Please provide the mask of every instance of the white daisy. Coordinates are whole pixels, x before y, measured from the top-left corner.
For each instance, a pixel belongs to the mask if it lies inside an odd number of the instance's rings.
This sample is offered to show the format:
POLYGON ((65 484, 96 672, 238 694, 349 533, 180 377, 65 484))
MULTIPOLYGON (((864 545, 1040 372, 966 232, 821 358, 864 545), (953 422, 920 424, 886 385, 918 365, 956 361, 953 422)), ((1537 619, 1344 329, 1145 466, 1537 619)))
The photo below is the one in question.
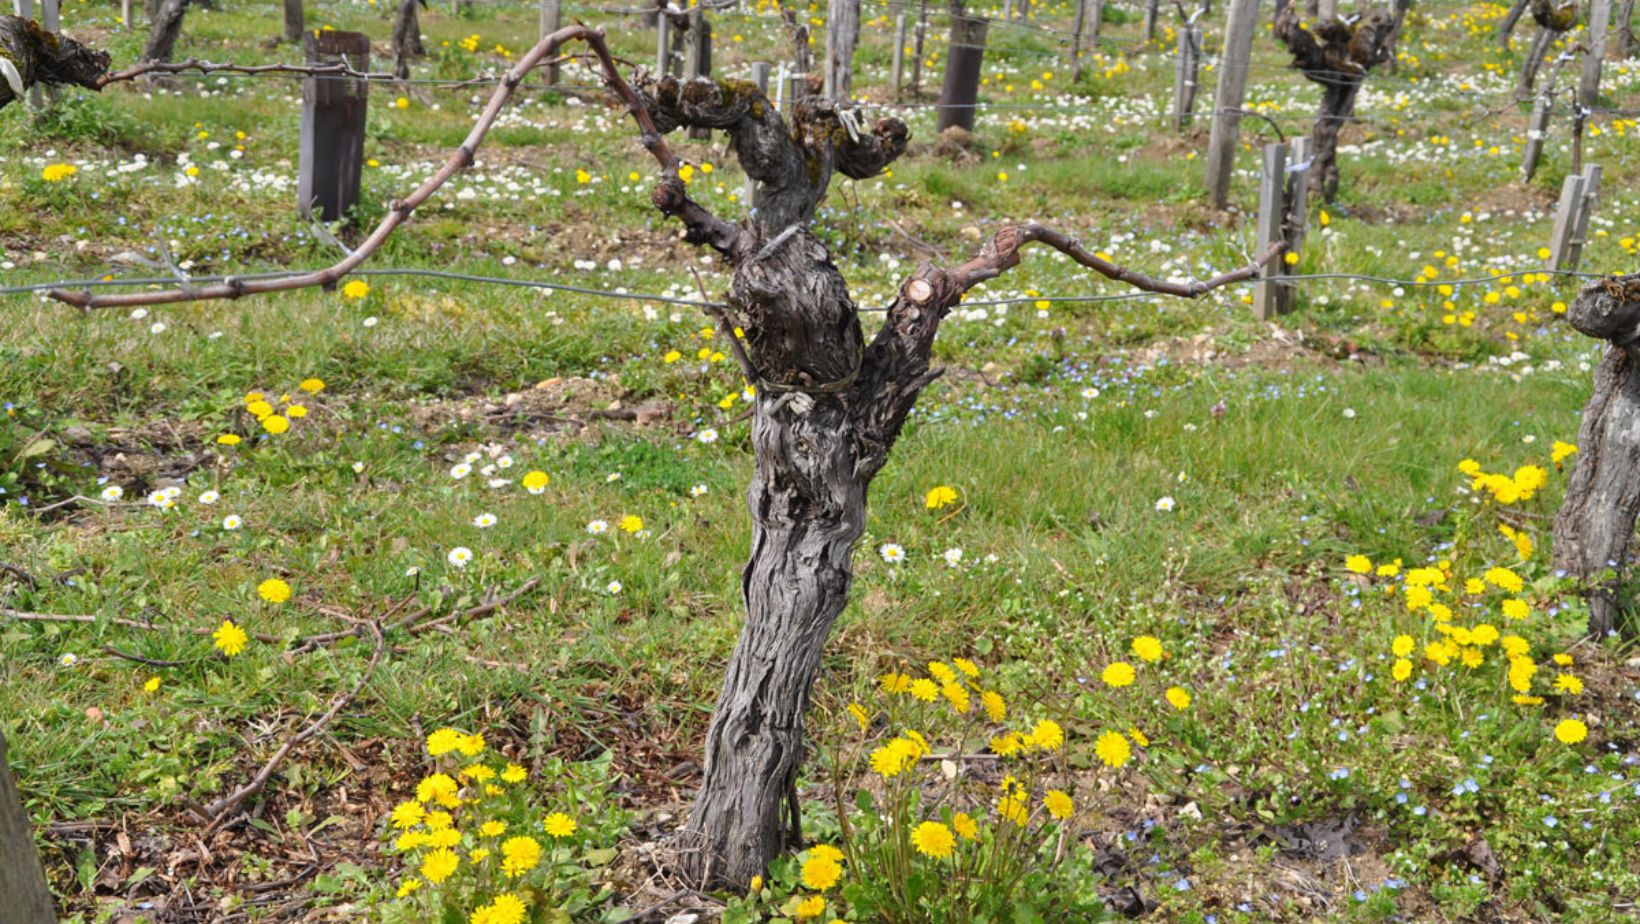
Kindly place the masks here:
POLYGON ((485 529, 493 526, 498 521, 494 514, 485 512, 480 514, 474 518, 473 525, 478 528, 485 529))
POLYGON ((718 431, 714 428, 706 428, 697 433, 695 439, 702 444, 711 444, 716 442, 718 438, 718 431))
POLYGON ((222 524, 223 529, 227 531, 234 531, 240 529, 244 523, 239 515, 228 515, 223 519, 222 524))
POLYGON ((690 490, 691 497, 700 497, 706 495, 709 491, 707 484, 701 483, 693 486, 690 490))
POLYGON ((959 566, 962 560, 963 553, 960 548, 953 547, 946 550, 942 553, 942 557, 949 566, 954 568, 959 566))
POLYGON ((466 478, 472 471, 470 464, 466 463, 460 463, 450 468, 449 473, 450 477, 458 480, 466 478))
POLYGON ((465 547, 455 547, 447 554, 447 560, 449 564, 457 568, 465 568, 469 562, 473 559, 473 552, 469 549, 465 547))
POLYGON ((621 480, 622 476, 620 472, 613 472, 606 476, 606 483, 614 483, 621 480))
POLYGON ((365 468, 363 461, 355 461, 351 466, 353 471, 357 474, 362 474, 365 468))
POLYGON ((600 519, 596 519, 589 522, 586 527, 586 531, 592 535, 601 535, 607 532, 609 525, 606 521, 600 519))
POLYGON ((213 490, 209 490, 202 493, 198 498, 198 502, 203 505, 208 506, 216 504, 220 499, 220 492, 213 490))
POLYGON ((504 455, 496 460, 496 466, 501 469, 507 469, 512 467, 514 463, 513 459, 508 455, 504 455))
POLYGON ((885 562, 892 564, 897 564, 904 560, 905 556, 905 552, 902 546, 892 543, 885 543, 880 546, 879 552, 882 558, 885 562))
POLYGON ((101 496, 104 501, 114 502, 120 500, 123 496, 123 488, 117 485, 109 485, 102 490, 101 496))
POLYGON ((58 660, 59 665, 64 668, 73 668, 78 661, 78 657, 72 653, 64 653, 58 660))
POLYGON ((621 593, 623 586, 621 582, 612 580, 607 586, 607 590, 611 595, 615 595, 621 593))
POLYGON ((1164 496, 1155 501, 1155 510, 1158 512, 1170 512, 1175 509, 1176 503, 1174 499, 1170 496, 1164 496))

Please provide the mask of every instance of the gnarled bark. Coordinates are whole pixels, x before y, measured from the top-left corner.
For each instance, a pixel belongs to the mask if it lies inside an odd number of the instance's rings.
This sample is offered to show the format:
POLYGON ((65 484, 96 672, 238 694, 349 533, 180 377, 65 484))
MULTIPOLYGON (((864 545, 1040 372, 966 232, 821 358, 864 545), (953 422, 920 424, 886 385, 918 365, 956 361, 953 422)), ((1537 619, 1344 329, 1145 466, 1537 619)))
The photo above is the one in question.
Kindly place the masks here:
POLYGON ((1527 8, 1530 0, 1514 0, 1495 34, 1496 39, 1505 50, 1509 49, 1513 31, 1527 8))
MULTIPOLYGON (((1588 632, 1599 639, 1616 629, 1621 603, 1618 593, 1640 510, 1640 373, 1640 278, 1640 274, 1602 280, 1584 288, 1567 312, 1568 320, 1582 333, 1612 343, 1595 375, 1593 392, 1584 410, 1578 439, 1579 451, 1553 531, 1553 553, 1555 566, 1588 582, 1610 569, 1618 576, 1610 583, 1591 583, 1586 589, 1590 611, 1588 632)), ((1632 619, 1624 627, 1626 634, 1635 634, 1632 619)))
POLYGON ((35 21, 15 16, 0 16, 0 70, 0 109, 16 99, 21 99, 29 88, 37 84, 55 85, 77 85, 94 89, 100 89, 100 81, 108 72, 111 60, 107 53, 92 49, 62 35, 45 31, 35 21))
POLYGON ((1337 18, 1326 18, 1309 28, 1300 22, 1293 6, 1286 7, 1275 22, 1274 33, 1294 57, 1293 67, 1323 88, 1322 101, 1312 129, 1313 159, 1310 188, 1330 203, 1335 197, 1339 181, 1337 146, 1341 128, 1351 119, 1360 86, 1371 69, 1391 59, 1390 42, 1407 7, 1398 5, 1398 14, 1375 10, 1350 24, 1337 18))
POLYGON ((1555 38, 1572 29, 1577 22, 1577 5, 1575 1, 1551 7, 1549 0, 1531 0, 1530 8, 1537 28, 1523 64, 1516 90, 1517 97, 1523 99, 1531 95, 1540 68, 1555 38))
POLYGON ((7 763, 7 744, 4 734, 0 732, 0 907, 4 907, 4 920, 10 924, 51 924, 57 919, 35 848, 27 814, 22 805, 7 763))
POLYGON ((858 179, 875 176, 903 152, 909 135, 899 119, 880 119, 867 132, 854 111, 843 109, 830 100, 810 95, 796 100, 790 127, 777 109, 750 81, 704 79, 688 82, 666 77, 644 89, 645 102, 663 134, 679 127, 701 127, 726 130, 743 169, 756 183, 750 222, 766 240, 793 224, 805 226, 824 197, 834 171, 858 179))
POLYGON ((176 42, 180 34, 188 0, 148 0, 146 10, 150 23, 149 34, 141 56, 142 61, 170 61, 173 55, 176 42))
POLYGON ((419 21, 419 0, 400 0, 395 15, 395 22, 392 41, 395 54, 394 61, 394 74, 398 80, 408 80, 410 76, 410 58, 421 57, 426 53, 422 43, 419 21))

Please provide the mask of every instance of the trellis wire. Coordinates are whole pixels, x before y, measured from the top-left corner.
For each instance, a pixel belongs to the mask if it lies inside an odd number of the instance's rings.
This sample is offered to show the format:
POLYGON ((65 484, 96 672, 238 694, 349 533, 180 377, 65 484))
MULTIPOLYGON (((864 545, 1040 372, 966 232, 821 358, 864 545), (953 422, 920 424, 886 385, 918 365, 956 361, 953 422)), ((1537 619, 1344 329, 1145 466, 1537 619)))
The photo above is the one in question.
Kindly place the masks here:
MULTIPOLYGON (((510 277, 501 277, 416 268, 374 268, 355 270, 349 277, 418 277, 479 284, 567 292, 614 300, 651 302, 715 310, 731 307, 726 303, 510 277)), ((1405 279, 1367 274, 1325 273, 1270 276, 1238 283, 1244 285, 1266 282, 1301 283, 1314 280, 1349 280, 1415 288, 1479 286, 1526 274, 1542 274, 1575 278, 1604 278, 1611 274, 1531 267, 1460 279, 1405 279)), ((307 272, 296 270, 271 273, 128 279, 103 278, 61 281, 0 288, 0 295, 28 295, 59 288, 64 290, 151 285, 168 285, 223 282, 231 279, 250 280, 286 278, 307 272)), ((1044 295, 962 300, 959 304, 965 307, 986 307, 1041 302, 1068 304, 1110 302, 1161 297, 1154 293, 1138 291, 1095 295, 1044 295)), ((887 307, 859 307, 862 313, 886 313, 887 307)))

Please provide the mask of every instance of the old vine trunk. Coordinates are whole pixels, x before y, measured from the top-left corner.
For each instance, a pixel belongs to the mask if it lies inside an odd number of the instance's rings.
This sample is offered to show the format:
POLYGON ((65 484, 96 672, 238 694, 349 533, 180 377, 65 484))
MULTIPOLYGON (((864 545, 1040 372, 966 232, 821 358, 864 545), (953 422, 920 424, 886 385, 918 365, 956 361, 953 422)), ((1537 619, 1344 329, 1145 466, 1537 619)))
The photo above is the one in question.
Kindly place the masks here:
POLYGON ((759 394, 753 425, 756 468, 747 496, 753 522, 752 549, 742 577, 748 620, 728 669, 706 743, 706 778, 690 821, 690 830, 707 850, 698 863, 700 878, 742 884, 762 871, 768 859, 801 838, 795 806, 796 778, 804 752, 803 721, 826 639, 850 597, 852 548, 864 528, 868 479, 858 474, 847 404, 837 398, 790 394, 759 394))
POLYGON ((1342 127, 1353 118, 1356 96, 1369 71, 1391 58, 1390 46, 1407 6, 1398 4, 1396 14, 1377 10, 1350 24, 1337 18, 1326 18, 1308 27, 1299 21, 1295 6, 1283 8, 1274 25, 1274 33, 1294 57, 1293 67, 1302 71, 1307 78, 1323 88, 1322 101, 1312 129, 1313 166, 1310 172, 1312 189, 1329 202, 1334 200, 1339 182, 1337 148, 1342 127))
POLYGON ((56 918, 52 902, 35 848, 28 818, 12 779, 7 762, 7 745, 4 734, 0 732, 0 908, 5 908, 3 918, 9 924, 51 924, 56 918))
MULTIPOLYGON (((1640 512, 1640 373, 1640 274, 1636 275, 1602 280, 1586 287, 1568 310, 1568 319, 1582 333, 1612 343, 1595 374, 1593 392, 1584 410, 1579 435, 1579 451, 1553 531, 1554 565, 1588 582, 1589 635, 1601 639, 1618 627, 1621 600, 1617 593, 1640 512), (1615 575, 1611 582, 1597 580, 1608 571, 1615 575)), ((1635 634, 1632 618, 1624 627, 1626 634, 1635 634)))
POLYGON ((33 20, 11 15, 0 15, 0 58, 6 61, 10 68, 0 68, 0 109, 20 99, 29 88, 37 84, 53 85, 76 85, 97 89, 110 66, 110 56, 105 52, 94 50, 62 35, 46 32, 33 20))

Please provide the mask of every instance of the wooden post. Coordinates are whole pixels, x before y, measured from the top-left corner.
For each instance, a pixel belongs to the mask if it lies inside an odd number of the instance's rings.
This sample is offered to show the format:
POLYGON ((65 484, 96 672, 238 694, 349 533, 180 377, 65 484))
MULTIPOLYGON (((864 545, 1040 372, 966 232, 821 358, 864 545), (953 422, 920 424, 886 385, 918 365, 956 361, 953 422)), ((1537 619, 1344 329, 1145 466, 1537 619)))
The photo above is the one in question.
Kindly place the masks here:
MULTIPOLYGON (((40 7, 41 11, 40 24, 45 31, 55 34, 61 31, 59 0, 40 0, 40 7)), ((48 105, 54 105, 61 97, 61 88, 56 86, 47 87, 44 95, 48 105)), ((38 106, 40 102, 38 94, 39 89, 38 85, 34 88, 35 92, 34 104, 38 106)))
POLYGON ((1587 50, 1584 56, 1578 99, 1583 106, 1593 108, 1596 104, 1599 94, 1601 73, 1607 42, 1611 9, 1609 0, 1591 0, 1586 42, 1587 50))
POLYGON ((835 0, 828 4, 827 25, 827 47, 823 73, 825 96, 838 102, 852 97, 852 63, 860 28, 861 0, 835 0))
POLYGON ((5 909, 5 921, 9 924, 53 924, 57 919, 53 904, 34 845, 31 827, 7 763, 7 744, 4 734, 0 731, 0 906, 5 909))
POLYGON ((1598 198, 1599 187, 1602 176, 1602 169, 1599 165, 1590 164, 1583 173, 1585 181, 1580 201, 1577 203, 1578 215, 1567 250, 1568 269, 1576 270, 1580 263, 1582 249, 1587 240, 1591 217, 1598 198))
POLYGON ((670 74, 670 20, 664 11, 657 15, 657 46, 655 72, 656 78, 663 78, 670 74))
POLYGON ((1581 213, 1587 182, 1585 176, 1573 174, 1565 177, 1561 196, 1557 208, 1551 233, 1549 268, 1556 271, 1566 269, 1571 244, 1581 213))
MULTIPOLYGON (((1285 172, 1287 160, 1287 146, 1282 143, 1271 143, 1264 146, 1257 224, 1256 252, 1263 253, 1275 242, 1282 239, 1285 172)), ((1262 322, 1281 312, 1281 297, 1278 290, 1284 287, 1282 283, 1267 281, 1268 277, 1285 274, 1284 260, 1276 259, 1262 268, 1254 288, 1253 305, 1255 317, 1262 322)))
POLYGON ((1073 0, 1077 3, 1074 17, 1072 39, 1072 77, 1073 83, 1080 83, 1084 72, 1083 53, 1083 36, 1088 5, 1094 0, 1073 0))
POLYGON ((1258 0, 1231 0, 1224 47, 1219 69, 1206 169, 1206 185, 1212 207, 1219 210, 1227 207, 1233 166, 1239 139, 1240 110, 1244 101, 1253 36, 1256 25, 1258 0))
POLYGON ((1547 133, 1550 116, 1550 101, 1546 93, 1536 97, 1530 118, 1522 165, 1522 180, 1528 182, 1532 179, 1539 162, 1547 133))
POLYGON ((305 14, 303 0, 283 0, 283 28, 282 37, 283 41, 294 44, 299 43, 305 31, 305 14))
MULTIPOLYGON (((301 115, 298 208, 304 219, 317 215, 326 222, 342 219, 358 200, 364 156, 364 138, 367 122, 368 81, 344 77, 304 78, 303 106, 301 115)), ((311 65, 345 63, 358 72, 369 70, 370 40, 366 34, 340 31, 322 31, 304 35, 306 58, 311 65)))
MULTIPOLYGON (((1285 194, 1286 202, 1283 233, 1290 252, 1301 254, 1307 237, 1308 201, 1311 159, 1313 155, 1311 138, 1299 137, 1292 142, 1291 162, 1286 166, 1287 176, 1285 194)), ((1283 286, 1286 294, 1281 307, 1283 313, 1291 310, 1291 298, 1297 288, 1291 284, 1283 286)))
POLYGON ((132 27, 132 5, 131 0, 121 0, 121 31, 129 31, 132 27))
POLYGON ((1146 0, 1143 16, 1143 22, 1147 42, 1154 41, 1159 10, 1159 0, 1146 0))
POLYGON ((975 123, 977 98, 989 21, 979 17, 953 16, 944 82, 937 110, 937 132, 954 126, 971 132, 975 123))
POLYGON ((901 13, 896 16, 895 23, 895 41, 892 57, 892 85, 894 98, 899 99, 903 84, 904 62, 908 23, 906 14, 901 13))
MULTIPOLYGON (((684 80, 690 81, 703 77, 709 77, 711 70, 711 28, 701 7, 695 6, 689 10, 685 49, 684 80)), ((711 136, 711 129, 691 126, 686 135, 693 140, 708 140, 711 136)))
POLYGON ((1193 122, 1193 108, 1199 85, 1199 66, 1202 36, 1194 15, 1178 30, 1176 72, 1175 77, 1174 130, 1182 132, 1193 122))
MULTIPOLYGON (((753 62, 751 66, 751 81, 756 84, 760 92, 767 98, 770 73, 770 65, 765 62, 753 62)), ((744 181, 742 197, 744 203, 747 208, 753 207, 757 182, 748 174, 744 181)), ((780 104, 776 102, 777 109, 780 104)))
POLYGON ((1332 18, 1336 18, 1338 13, 1338 4, 1337 0, 1319 0, 1317 11, 1317 17, 1321 20, 1332 18))
MULTIPOLYGON (((557 31, 562 26, 562 0, 541 0, 539 23, 539 36, 543 37, 557 31)), ((552 64, 547 67, 544 80, 547 86, 554 86, 558 84, 560 77, 559 64, 552 64)))
POLYGON ((912 63, 911 94, 913 98, 920 97, 920 81, 923 64, 924 49, 927 27, 927 0, 919 0, 919 6, 918 19, 915 27, 912 63))

